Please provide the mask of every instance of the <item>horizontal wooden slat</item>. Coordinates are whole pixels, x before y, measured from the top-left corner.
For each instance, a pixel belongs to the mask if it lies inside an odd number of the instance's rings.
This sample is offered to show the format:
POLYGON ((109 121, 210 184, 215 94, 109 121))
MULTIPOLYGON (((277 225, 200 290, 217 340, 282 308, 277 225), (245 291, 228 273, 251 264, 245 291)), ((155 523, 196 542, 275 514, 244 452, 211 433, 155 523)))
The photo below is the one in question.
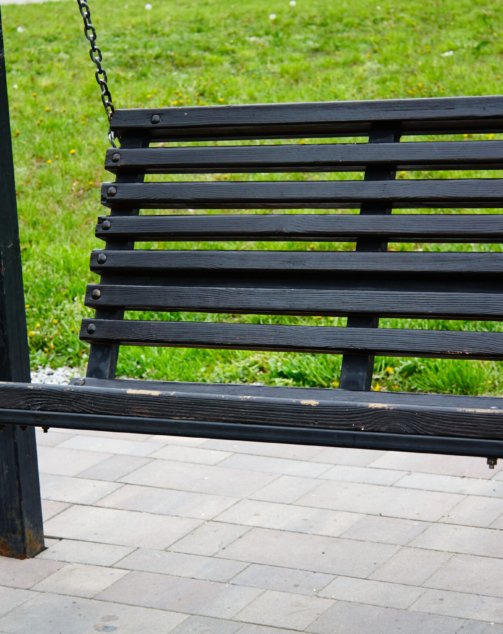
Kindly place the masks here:
POLYGON ((300 251, 246 251, 144 250, 128 250, 116 251, 93 251, 91 258, 91 269, 98 273, 130 272, 160 273, 164 271, 223 271, 237 273, 251 271, 296 273, 303 272, 404 273, 450 273, 472 275, 503 273, 503 253, 436 253, 398 252, 394 253, 342 252, 324 251, 320 252, 300 251))
POLYGON ((503 294, 494 293, 458 292, 408 292, 353 290, 332 290, 305 288, 244 288, 205 286, 151 286, 89 285, 86 294, 86 305, 96 307, 122 307, 133 310, 186 310, 208 312, 228 312, 262 314, 325 315, 375 314, 383 316, 403 316, 432 317, 486 320, 497 319, 503 317, 503 294))
POLYGON ((355 328, 215 323, 85 319, 82 324, 80 338, 91 343, 114 343, 136 345, 176 346, 180 347, 308 352, 315 353, 337 353, 358 352, 379 355, 498 360, 503 358, 503 333, 355 328))
POLYGON ((207 182, 173 183, 169 182, 153 183, 105 183, 102 188, 102 203, 107 206, 122 207, 167 209, 190 208, 348 208, 358 207, 367 201, 404 208, 435 207, 499 207, 503 198, 503 179, 455 179, 445 180, 354 181, 292 182, 207 182))
POLYGON ((503 214, 477 215, 432 215, 374 215, 370 216, 341 214, 306 215, 302 214, 245 214, 239 215, 142 216, 129 217, 125 216, 101 217, 96 228, 96 236, 103 239, 124 238, 147 241, 152 240, 276 240, 317 241, 354 240, 359 237, 385 238, 398 241, 453 242, 498 242, 503 240, 503 214))
POLYGON ((130 171, 152 173, 192 173, 302 171, 355 171, 371 167, 392 166, 401 170, 464 169, 503 168, 503 141, 463 142, 432 142, 359 144, 326 144, 310 145, 191 147, 132 149, 108 149, 106 156, 106 169, 114 173, 130 171))
POLYGON ((389 126, 408 134, 421 133, 466 132, 483 131, 503 131, 503 98, 490 96, 374 101, 359 101, 232 106, 118 110, 113 115, 112 130, 119 134, 141 134, 148 138, 164 140, 230 139, 290 137, 352 135, 368 133, 373 125, 389 126))
MULTIPOLYGON (((130 422, 129 431, 143 432, 154 428, 165 434, 173 434, 225 436, 225 426, 239 424, 242 432, 234 437, 248 438, 246 430, 252 428, 252 437, 264 439, 267 434, 260 434, 260 429, 270 427, 270 441, 276 440, 278 427, 304 429, 304 444, 309 444, 309 431, 323 429, 351 432, 363 436, 377 432, 403 435, 403 448, 407 450, 406 435, 440 436, 436 445, 436 451, 446 450, 449 445, 443 441, 446 437, 503 440, 503 399, 412 394, 358 393, 340 390, 309 390, 297 388, 252 388, 245 386, 208 385, 204 391, 199 384, 139 384, 135 382, 102 381, 100 387, 82 386, 55 386, 6 383, 0 384, 0 423, 22 423, 24 410, 24 424, 42 424, 69 427, 87 424, 86 416, 99 417, 99 429, 114 429, 118 411, 125 427, 130 422), (220 423, 219 434, 215 423, 220 423), (191 423, 197 428, 190 431, 191 423), (159 425, 164 420, 165 428, 159 425)), ((412 451, 414 444, 412 437, 408 449, 412 451)), ((338 445, 335 435, 331 444, 338 445)), ((358 440, 352 439, 353 446, 358 445, 358 440)), ((316 443, 315 435, 310 443, 316 443)))

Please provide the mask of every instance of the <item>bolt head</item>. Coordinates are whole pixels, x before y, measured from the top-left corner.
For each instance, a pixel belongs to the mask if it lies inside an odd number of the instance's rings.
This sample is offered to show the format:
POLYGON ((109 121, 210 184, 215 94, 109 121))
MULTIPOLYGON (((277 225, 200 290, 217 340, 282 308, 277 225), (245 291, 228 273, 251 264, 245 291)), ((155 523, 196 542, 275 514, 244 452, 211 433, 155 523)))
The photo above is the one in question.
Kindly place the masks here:
POLYGON ((119 153, 118 154, 117 152, 112 155, 112 161, 116 163, 119 162, 121 157, 119 153))
POLYGON ((160 115, 156 114, 153 114, 151 118, 151 123, 154 124, 159 124, 161 120, 161 119, 160 115))
POLYGON ((105 253, 99 253, 97 256, 97 261, 99 264, 103 264, 106 263, 107 259, 107 257, 105 253))
POLYGON ((99 299, 101 296, 101 290, 97 289, 93 289, 91 295, 93 299, 99 299))
POLYGON ((96 325, 93 323, 92 323, 87 326, 87 330, 88 334, 94 334, 96 331, 96 325))
POLYGON ((104 230, 108 230, 111 228, 111 224, 110 220, 106 219, 108 220, 104 220, 101 224, 102 229, 104 230))
POLYGON ((107 189, 107 195, 111 197, 115 196, 117 193, 117 188, 114 186, 112 186, 107 189))

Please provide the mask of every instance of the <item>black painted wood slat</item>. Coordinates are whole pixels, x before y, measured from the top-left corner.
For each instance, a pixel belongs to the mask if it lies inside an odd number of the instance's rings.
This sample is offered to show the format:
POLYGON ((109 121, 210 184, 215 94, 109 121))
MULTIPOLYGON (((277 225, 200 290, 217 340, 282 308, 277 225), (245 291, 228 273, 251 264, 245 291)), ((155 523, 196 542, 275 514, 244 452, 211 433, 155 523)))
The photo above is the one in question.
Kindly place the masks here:
POLYGON ((391 205, 398 208, 487 207, 500 207, 503 196, 503 179, 478 179, 369 181, 259 182, 200 182, 182 183, 162 182, 138 184, 132 183, 105 183, 102 188, 102 204, 113 207, 138 207, 147 209, 208 208, 358 208, 362 203, 369 202, 391 205))
POLYGON ((503 318, 503 293, 453 292, 412 292, 349 290, 332 290, 305 288, 252 288, 204 286, 184 286, 88 285, 85 302, 90 307, 121 307, 132 310, 181 310, 211 312, 228 312, 258 314, 322 315, 378 314, 385 316, 493 320, 503 318))
POLYGON ((477 275, 492 274, 499 275, 503 273, 503 253, 469 253, 447 252, 443 253, 425 252, 389 252, 373 253, 369 252, 297 251, 258 251, 162 250, 103 251, 92 251, 91 260, 91 270, 100 273, 117 273, 180 271, 217 271, 237 273, 259 271, 283 272, 288 275, 298 272, 365 272, 377 274, 384 273, 431 273, 477 275))
POLYGON ((498 360, 503 358, 503 332, 476 332, 329 327, 325 326, 298 326, 161 321, 84 319, 80 335, 83 340, 96 343, 116 342, 122 345, 145 345, 229 349, 264 350, 289 352, 294 351, 317 353, 339 353, 354 352, 378 355, 498 360))
MULTIPOLYGON (((126 381, 119 389, 104 382, 106 389, 87 386, 29 386, 25 384, 5 383, 0 385, 0 422, 7 418, 10 409, 14 413, 25 410, 25 419, 33 425, 37 413, 66 413, 75 415, 67 418, 65 426, 70 426, 82 415, 93 415, 101 419, 100 427, 107 430, 106 417, 110 416, 125 421, 130 417, 137 422, 133 431, 146 433, 148 428, 147 420, 166 421, 166 433, 170 433, 169 424, 183 421, 200 425, 195 432, 200 434, 204 422, 241 425, 244 433, 246 428, 256 425, 260 428, 297 427, 303 430, 304 442, 308 444, 311 429, 322 429, 357 432, 363 435, 377 432, 404 435, 404 445, 414 446, 414 440, 405 436, 416 435, 503 440, 503 399, 489 398, 438 396, 432 401, 428 399, 429 395, 361 393, 341 390, 304 390, 296 388, 263 388, 258 392, 242 386, 237 394, 219 385, 208 386, 210 391, 199 391, 199 384, 162 386, 129 386, 126 381)), ((338 445, 334 436, 333 444, 338 445)))
MULTIPOLYGON (((30 367, 25 314, 25 305, 22 274, 11 136, 3 39, 2 18, 0 11, 0 381, 30 381, 30 367)), ((44 550, 42 511, 35 433, 33 429, 24 431, 18 427, 10 426, 0 432, 0 556, 21 558, 32 557, 44 550)))
MULTIPOLYGON (((341 389, 358 390, 370 390, 372 382, 374 365, 374 356, 370 354, 363 354, 351 352, 343 355, 340 377, 340 385, 341 389)), ((396 127, 384 127, 377 126, 372 128, 369 136, 367 148, 373 151, 381 148, 382 144, 392 144, 399 148, 400 134, 396 127)), ((385 252, 388 247, 387 239, 365 236, 358 239, 355 246, 355 251, 372 254, 385 252)), ((396 171, 395 166, 368 166, 364 174, 364 182, 393 181, 396 177, 396 171)), ((390 216, 393 208, 392 204, 373 201, 365 201, 360 207, 360 215, 373 218, 377 216, 390 216)), ((379 324, 379 314, 360 314, 356 313, 348 316, 346 327, 357 328, 377 328, 379 324)))
MULTIPOLYGON (((118 345, 91 345, 89 360, 87 368, 87 375, 101 379, 112 379, 115 375, 119 352, 118 345)), ((108 251, 121 251, 133 248, 134 244, 127 236, 115 236, 111 234, 105 237, 108 251)), ((139 149, 144 148, 148 145, 144 138, 133 134, 122 136, 121 145, 126 149, 139 149)), ((99 308, 97 310, 97 317, 107 319, 121 319, 123 315, 121 309, 99 308)), ((143 172, 132 172, 125 175, 119 174, 116 182, 143 182, 144 178, 143 172)), ((138 215, 140 209, 132 207, 125 211, 121 211, 131 218, 138 215)), ((103 284, 108 282, 105 271, 100 279, 103 284)), ((116 212, 112 210, 112 217, 116 212)))
POLYGON ((391 124, 403 133, 495 132, 503 130, 503 98, 498 96, 397 100, 329 102, 296 104, 264 104, 260 105, 117 110, 113 115, 112 128, 119 135, 133 130, 153 139, 166 140, 232 139, 347 135, 367 134, 374 124, 391 124))
POLYGON ((226 215, 216 214, 212 215, 147 216, 131 217, 121 216, 101 217, 96 228, 96 236, 103 239, 113 236, 146 241, 154 240, 243 240, 352 241, 361 236, 381 238, 399 241, 450 242, 499 242, 503 240, 503 214, 468 214, 464 215, 416 214, 368 217, 349 214, 261 214, 226 215))
POLYGON ((251 146, 190 147, 134 149, 111 149, 107 151, 105 168, 113 173, 142 170, 148 173, 206 173, 229 172, 334 171, 357 171, 370 167, 391 165, 400 170, 477 169, 503 169, 503 141, 467 141, 463 142, 432 142, 380 143, 378 147, 362 143, 350 144, 338 144, 251 146))

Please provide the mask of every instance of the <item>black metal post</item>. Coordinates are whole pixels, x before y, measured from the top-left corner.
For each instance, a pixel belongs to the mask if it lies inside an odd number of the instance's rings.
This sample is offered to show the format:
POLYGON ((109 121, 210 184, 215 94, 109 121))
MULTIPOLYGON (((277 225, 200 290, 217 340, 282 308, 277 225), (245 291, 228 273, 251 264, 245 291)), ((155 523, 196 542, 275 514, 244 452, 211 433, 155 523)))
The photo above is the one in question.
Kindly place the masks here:
MULTIPOLYGON (((20 250, 8 102, 1 13, 0 10, 0 381, 30 382, 30 374, 20 250)), ((25 429, 7 424, 0 433, 0 555, 19 558, 33 557, 44 549, 43 526, 35 434, 32 428, 25 429)))

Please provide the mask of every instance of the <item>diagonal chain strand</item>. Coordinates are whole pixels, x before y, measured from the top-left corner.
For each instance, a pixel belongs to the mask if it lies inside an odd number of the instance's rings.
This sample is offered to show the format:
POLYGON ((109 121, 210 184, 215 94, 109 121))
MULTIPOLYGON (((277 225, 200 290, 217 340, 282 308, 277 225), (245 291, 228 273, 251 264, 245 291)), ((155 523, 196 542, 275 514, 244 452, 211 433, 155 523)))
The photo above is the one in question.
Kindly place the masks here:
MULTIPOLYGON (((97 35, 96 30, 92 23, 89 5, 87 0, 76 0, 84 23, 84 33, 86 38, 90 44, 90 50, 89 52, 91 60, 96 66, 95 77, 101 92, 101 98, 109 123, 111 123, 112 117, 115 110, 113 103, 112 96, 108 86, 108 77, 106 72, 102 65, 103 57, 102 52, 96 43, 97 39, 97 35)), ((112 146, 115 147, 115 135, 110 129, 108 136, 112 146)))

